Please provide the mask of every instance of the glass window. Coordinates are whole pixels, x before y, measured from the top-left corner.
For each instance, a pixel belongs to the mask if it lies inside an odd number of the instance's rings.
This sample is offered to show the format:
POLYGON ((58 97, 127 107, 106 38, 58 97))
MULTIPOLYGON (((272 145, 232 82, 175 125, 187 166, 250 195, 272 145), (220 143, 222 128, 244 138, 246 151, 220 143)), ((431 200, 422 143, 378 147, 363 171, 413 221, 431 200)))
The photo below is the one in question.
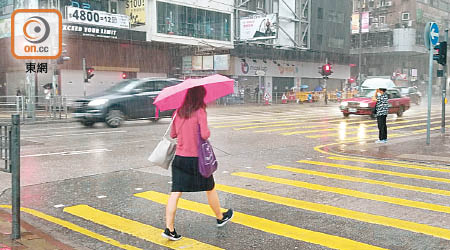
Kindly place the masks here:
POLYGON ((317 11, 318 15, 317 13, 318 19, 323 19, 323 8, 318 8, 318 13, 317 11))
POLYGON ((137 89, 141 90, 143 92, 148 92, 155 91, 156 87, 155 89, 155 82, 151 81, 147 82, 146 82, 136 88, 137 89))
POLYGON ((171 4, 163 2, 157 2, 157 32, 162 33, 183 36, 229 41, 231 38, 230 31, 230 14, 193 8, 185 6, 171 4))

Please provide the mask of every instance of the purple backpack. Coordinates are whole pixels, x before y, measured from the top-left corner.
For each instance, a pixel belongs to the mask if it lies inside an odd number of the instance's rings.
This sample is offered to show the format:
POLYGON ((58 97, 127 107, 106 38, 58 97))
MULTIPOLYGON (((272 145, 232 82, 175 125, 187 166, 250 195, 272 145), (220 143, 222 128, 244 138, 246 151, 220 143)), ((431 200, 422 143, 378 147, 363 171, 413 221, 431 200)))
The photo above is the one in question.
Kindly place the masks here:
POLYGON ((213 149, 208 140, 204 140, 201 136, 200 126, 199 125, 198 134, 198 142, 199 140, 198 149, 198 163, 199 171, 202 176, 206 178, 210 177, 217 169, 218 165, 213 149))

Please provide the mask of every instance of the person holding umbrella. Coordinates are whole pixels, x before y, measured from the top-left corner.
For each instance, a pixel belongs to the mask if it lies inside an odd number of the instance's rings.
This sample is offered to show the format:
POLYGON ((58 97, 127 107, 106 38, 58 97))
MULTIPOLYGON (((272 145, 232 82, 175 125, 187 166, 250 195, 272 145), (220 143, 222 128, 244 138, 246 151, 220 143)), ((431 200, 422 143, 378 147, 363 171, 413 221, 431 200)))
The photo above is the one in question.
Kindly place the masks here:
POLYGON ((162 110, 177 108, 170 134, 172 138, 177 138, 177 143, 175 157, 172 163, 172 187, 166 208, 166 228, 162 235, 163 237, 173 241, 180 240, 181 236, 175 231, 174 222, 178 201, 183 192, 195 192, 206 191, 208 202, 216 217, 217 221, 217 227, 222 227, 233 218, 233 210, 229 209, 224 213, 221 212, 219 198, 215 188, 214 176, 206 178, 200 174, 198 164, 198 138, 200 133, 201 138, 205 140, 209 138, 210 132, 207 123, 206 103, 233 92, 233 80, 223 76, 217 75, 200 79, 189 79, 180 84, 164 89, 156 99, 154 104, 162 110))
POLYGON ((386 93, 386 89, 384 88, 378 88, 375 93, 375 96, 372 98, 376 100, 375 113, 376 111, 376 113, 379 132, 379 139, 374 143, 387 143, 387 126, 386 121, 388 113, 389 107, 388 96, 386 93))

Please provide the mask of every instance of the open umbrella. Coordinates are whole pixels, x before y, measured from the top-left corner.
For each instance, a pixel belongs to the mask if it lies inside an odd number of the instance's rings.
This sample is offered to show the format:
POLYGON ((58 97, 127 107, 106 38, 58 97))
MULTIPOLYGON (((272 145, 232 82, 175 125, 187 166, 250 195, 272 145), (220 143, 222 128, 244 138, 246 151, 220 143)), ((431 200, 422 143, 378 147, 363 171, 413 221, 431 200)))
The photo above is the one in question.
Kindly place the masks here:
MULTIPOLYGON (((177 85, 165 88, 162 90, 155 100, 154 103, 158 109, 162 111, 174 109, 181 107, 183 103, 188 90, 188 89, 199 86, 204 86, 206 90, 206 95, 204 99, 204 103, 209 103, 221 97, 234 93, 234 80, 224 76, 218 74, 198 79, 194 79, 190 78, 181 83, 177 85)), ((155 113, 158 115, 158 112, 155 113)))

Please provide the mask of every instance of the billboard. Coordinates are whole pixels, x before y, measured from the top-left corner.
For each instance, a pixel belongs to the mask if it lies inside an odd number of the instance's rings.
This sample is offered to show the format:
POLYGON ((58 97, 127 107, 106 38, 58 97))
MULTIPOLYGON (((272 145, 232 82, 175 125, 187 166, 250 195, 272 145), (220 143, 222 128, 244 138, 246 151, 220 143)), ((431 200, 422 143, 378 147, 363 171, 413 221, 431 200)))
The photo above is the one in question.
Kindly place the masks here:
POLYGON ((368 33, 369 31, 369 12, 362 12, 361 27, 361 32, 364 33, 368 33))
POLYGON ((131 25, 145 25, 146 21, 145 6, 145 0, 127 0, 126 5, 126 9, 125 13, 129 16, 131 25))
POLYGON ((240 40, 245 41, 252 40, 275 39, 277 36, 277 32, 278 20, 276 14, 270 14, 266 15, 258 15, 241 18, 240 23, 240 40))

